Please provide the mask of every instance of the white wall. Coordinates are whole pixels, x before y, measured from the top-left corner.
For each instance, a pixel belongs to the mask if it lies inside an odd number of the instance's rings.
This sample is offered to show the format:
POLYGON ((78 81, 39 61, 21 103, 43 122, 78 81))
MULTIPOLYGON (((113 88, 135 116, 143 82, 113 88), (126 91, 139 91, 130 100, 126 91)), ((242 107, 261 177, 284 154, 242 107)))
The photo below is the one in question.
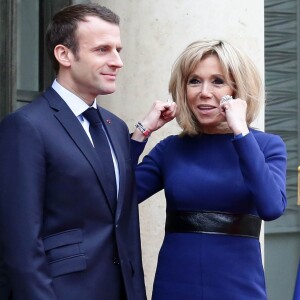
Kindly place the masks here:
MULTIPOLYGON (((258 0, 165 0, 148 1, 138 0, 105 0, 101 1, 95 1, 111 9, 121 16, 121 26, 123 49, 122 58, 125 65, 119 76, 118 83, 118 90, 115 94, 98 99, 100 104, 110 109, 126 121, 130 129, 134 129, 134 124, 140 120, 156 99, 163 100, 168 99, 168 82, 172 65, 175 59, 188 44, 198 39, 224 39, 242 48, 255 61, 263 76, 264 66, 264 1, 258 0)), ((159 193, 144 203, 140 205, 140 214, 144 267, 147 292, 150 299, 158 251, 164 234, 165 205, 164 193, 159 193)), ((167 135, 179 132, 175 121, 160 131, 152 135, 145 152, 160 140, 167 135)), ((263 130, 264 124, 263 111, 255 125, 263 130)))

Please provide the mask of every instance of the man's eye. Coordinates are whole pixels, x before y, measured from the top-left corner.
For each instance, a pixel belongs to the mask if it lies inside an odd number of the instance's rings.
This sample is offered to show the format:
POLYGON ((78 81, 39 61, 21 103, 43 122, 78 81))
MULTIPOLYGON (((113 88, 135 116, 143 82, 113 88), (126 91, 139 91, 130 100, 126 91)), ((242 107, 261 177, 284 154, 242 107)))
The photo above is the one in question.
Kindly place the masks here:
POLYGON ((105 47, 101 47, 100 49, 99 47, 99 52, 106 52, 107 49, 105 47))

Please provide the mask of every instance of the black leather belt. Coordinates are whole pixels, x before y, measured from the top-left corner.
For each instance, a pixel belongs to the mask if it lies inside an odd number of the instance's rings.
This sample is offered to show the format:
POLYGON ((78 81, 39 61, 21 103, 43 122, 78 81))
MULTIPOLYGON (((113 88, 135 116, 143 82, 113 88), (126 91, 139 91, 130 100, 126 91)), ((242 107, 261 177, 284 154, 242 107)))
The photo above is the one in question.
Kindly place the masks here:
POLYGON ((256 238, 259 238, 261 226, 261 219, 255 215, 245 214, 234 214, 225 212, 203 211, 167 211, 166 218, 165 231, 168 233, 209 233, 233 235, 256 238))

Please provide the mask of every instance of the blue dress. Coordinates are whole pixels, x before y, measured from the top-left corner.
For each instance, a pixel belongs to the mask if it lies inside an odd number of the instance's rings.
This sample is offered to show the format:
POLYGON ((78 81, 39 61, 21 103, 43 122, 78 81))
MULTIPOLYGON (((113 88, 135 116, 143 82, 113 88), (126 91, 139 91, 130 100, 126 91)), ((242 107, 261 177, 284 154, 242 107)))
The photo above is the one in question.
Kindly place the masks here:
MULTIPOLYGON (((171 136, 158 143, 136 168, 136 175, 139 201, 142 201, 164 188, 167 204, 167 210, 192 211, 204 210, 258 215, 263 220, 272 220, 278 218, 283 213, 286 206, 286 151, 285 144, 279 136, 265 133, 251 129, 249 135, 234 140, 232 134, 205 134, 194 137, 171 136)), ((159 254, 153 290, 153 300, 260 300, 267 299, 259 239, 254 238, 228 235, 200 233, 166 233, 159 254)))

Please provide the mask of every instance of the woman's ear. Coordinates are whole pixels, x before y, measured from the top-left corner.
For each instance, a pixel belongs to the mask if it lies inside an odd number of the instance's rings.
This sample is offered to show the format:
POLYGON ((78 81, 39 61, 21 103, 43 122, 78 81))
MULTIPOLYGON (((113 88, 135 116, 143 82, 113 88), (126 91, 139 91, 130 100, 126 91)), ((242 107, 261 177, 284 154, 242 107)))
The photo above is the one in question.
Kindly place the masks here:
POLYGON ((71 53, 70 49, 63 45, 59 44, 54 49, 54 54, 56 58, 60 65, 64 66, 65 67, 69 67, 71 64, 71 60, 73 56, 72 51, 71 53))

